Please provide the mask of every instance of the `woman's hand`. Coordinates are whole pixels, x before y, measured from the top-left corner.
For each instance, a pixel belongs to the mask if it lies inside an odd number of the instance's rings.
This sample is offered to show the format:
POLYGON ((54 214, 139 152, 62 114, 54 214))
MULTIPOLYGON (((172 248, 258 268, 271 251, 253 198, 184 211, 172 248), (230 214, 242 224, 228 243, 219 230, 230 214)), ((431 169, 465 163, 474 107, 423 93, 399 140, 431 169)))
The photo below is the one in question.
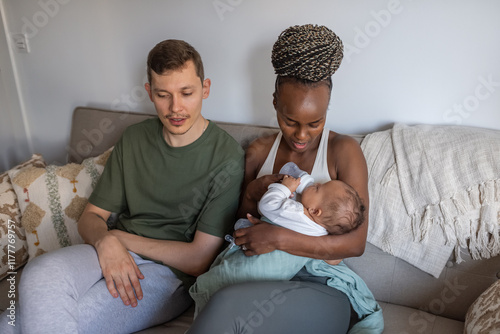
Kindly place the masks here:
POLYGON ((267 190, 270 184, 278 182, 282 180, 284 176, 283 174, 272 174, 270 175, 265 175, 254 180, 249 183, 246 189, 246 194, 248 198, 254 201, 258 202, 267 190))
POLYGON ((238 213, 238 217, 245 217, 248 213, 258 215, 257 203, 261 198, 267 190, 268 186, 272 183, 278 182, 282 180, 284 175, 282 174, 273 174, 269 175, 265 175, 249 182, 244 188, 244 193, 240 207, 238 213))
POLYGON ((268 253, 273 251, 279 249, 279 241, 284 228, 270 224, 256 218, 249 214, 246 216, 254 225, 250 227, 239 229, 234 232, 235 244, 241 247, 246 256, 258 255, 268 253))

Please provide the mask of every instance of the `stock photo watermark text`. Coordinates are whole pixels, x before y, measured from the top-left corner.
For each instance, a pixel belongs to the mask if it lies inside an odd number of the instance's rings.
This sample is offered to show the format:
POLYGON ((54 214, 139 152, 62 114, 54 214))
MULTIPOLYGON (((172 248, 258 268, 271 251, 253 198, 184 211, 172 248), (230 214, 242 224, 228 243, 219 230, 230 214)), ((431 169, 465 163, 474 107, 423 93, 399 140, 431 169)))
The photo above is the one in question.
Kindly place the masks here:
POLYGON ((212 2, 214 8, 220 20, 223 21, 225 13, 234 11, 234 9, 243 3, 243 0, 216 0, 212 2))
POLYGON ((462 124, 463 120, 469 118, 473 112, 478 109, 482 101, 484 101, 491 97, 491 95, 495 93, 497 89, 500 85, 500 81, 494 81, 493 77, 490 73, 486 78, 482 76, 478 76, 478 83, 475 88, 473 93, 465 97, 460 103, 456 103, 450 108, 445 111, 442 118, 447 122, 458 124, 462 124))
POLYGON ((62 5, 68 4, 72 0, 39 0, 38 4, 41 10, 34 13, 30 19, 25 16, 22 17, 23 25, 21 31, 30 39, 34 38, 39 32, 42 29, 49 24, 50 19, 55 17, 59 12, 62 5))
MULTIPOLYGON (((400 14, 404 11, 404 7, 400 0, 390 0, 387 4, 385 9, 375 10, 370 10, 370 15, 372 19, 365 23, 363 27, 355 26, 354 29, 355 34, 352 43, 344 43, 344 63, 350 63, 354 54, 360 54, 362 50, 366 48, 371 44, 372 40, 378 37, 384 29, 386 29, 390 24, 395 16, 400 14)), ((413 0, 407 0, 411 2, 413 0)))
POLYGON ((409 323, 411 327, 416 327, 418 332, 425 332, 430 325, 434 323, 436 316, 444 313, 448 305, 450 305, 455 302, 460 295, 469 287, 459 283, 458 278, 456 277, 451 281, 447 279, 444 282, 445 286, 437 297, 419 311, 412 313, 409 318, 409 323))
POLYGON ((16 269, 15 256, 16 247, 15 242, 16 244, 15 222, 9 219, 8 222, 8 230, 7 235, 8 239, 7 250, 8 267, 10 271, 7 274, 6 280, 8 283, 9 288, 7 292, 7 297, 9 300, 9 305, 7 308, 5 313, 8 319, 8 324, 15 327, 16 317, 16 278, 17 272, 13 271, 16 269))

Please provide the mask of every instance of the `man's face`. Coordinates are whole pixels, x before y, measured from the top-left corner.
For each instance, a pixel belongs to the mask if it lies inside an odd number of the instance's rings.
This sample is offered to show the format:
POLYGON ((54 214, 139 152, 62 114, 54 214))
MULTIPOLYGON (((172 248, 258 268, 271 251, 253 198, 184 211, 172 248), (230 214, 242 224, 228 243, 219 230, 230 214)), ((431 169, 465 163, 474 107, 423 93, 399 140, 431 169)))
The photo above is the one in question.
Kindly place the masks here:
POLYGON ((146 83, 145 87, 151 99, 155 106, 156 111, 167 132, 172 135, 182 135, 187 133, 195 123, 204 120, 200 117, 202 106, 202 100, 209 96, 210 88, 210 79, 205 79, 203 84, 197 75, 193 61, 187 61, 181 69, 166 71, 160 75, 152 71, 151 76, 151 83, 146 83))

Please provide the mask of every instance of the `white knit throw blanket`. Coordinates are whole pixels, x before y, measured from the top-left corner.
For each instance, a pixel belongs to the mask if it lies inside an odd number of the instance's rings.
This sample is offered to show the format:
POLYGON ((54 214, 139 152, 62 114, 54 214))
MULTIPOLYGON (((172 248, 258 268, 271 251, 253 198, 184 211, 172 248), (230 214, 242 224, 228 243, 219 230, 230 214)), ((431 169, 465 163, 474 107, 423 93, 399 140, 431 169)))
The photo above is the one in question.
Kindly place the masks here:
POLYGON ((438 126, 428 125, 408 126, 397 123, 392 130, 369 134, 362 143, 370 174, 370 231, 368 240, 383 249, 438 277, 454 247, 457 262, 461 262, 460 247, 468 248, 473 259, 488 258, 500 254, 499 226, 500 222, 500 131, 460 126, 438 126))

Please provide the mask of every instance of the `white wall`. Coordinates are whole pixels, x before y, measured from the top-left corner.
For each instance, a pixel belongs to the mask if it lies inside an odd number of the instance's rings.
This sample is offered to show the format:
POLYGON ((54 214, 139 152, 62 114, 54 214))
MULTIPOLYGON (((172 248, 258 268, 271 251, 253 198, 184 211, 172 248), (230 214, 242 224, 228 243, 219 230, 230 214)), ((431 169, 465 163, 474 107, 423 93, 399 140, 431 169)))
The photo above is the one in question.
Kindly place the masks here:
POLYGON ((273 90, 274 76, 270 60, 271 48, 279 33, 290 25, 310 23, 327 25, 341 37, 346 47, 344 61, 334 77, 334 90, 327 124, 330 128, 343 133, 364 133, 387 128, 395 122, 442 124, 459 124, 500 129, 500 0, 320 0, 312 1, 290 0, 194 0, 190 1, 174 0, 4 0, 9 33, 28 32, 31 50, 29 54, 14 53, 23 100, 35 151, 42 153, 49 162, 64 162, 72 111, 80 105, 155 113, 142 87, 145 79, 145 61, 148 51, 159 41, 169 38, 185 39, 196 47, 203 57, 207 76, 212 79, 212 92, 204 107, 205 116, 214 120, 271 125, 275 124, 271 95, 273 90))
POLYGON ((27 131, 25 114, 23 113, 22 102, 19 93, 19 83, 16 77, 15 71, 14 60, 12 49, 8 46, 9 42, 5 28, 4 30, 5 12, 0 1, 0 173, 21 162, 29 158, 32 150, 29 139, 29 132, 27 131))

